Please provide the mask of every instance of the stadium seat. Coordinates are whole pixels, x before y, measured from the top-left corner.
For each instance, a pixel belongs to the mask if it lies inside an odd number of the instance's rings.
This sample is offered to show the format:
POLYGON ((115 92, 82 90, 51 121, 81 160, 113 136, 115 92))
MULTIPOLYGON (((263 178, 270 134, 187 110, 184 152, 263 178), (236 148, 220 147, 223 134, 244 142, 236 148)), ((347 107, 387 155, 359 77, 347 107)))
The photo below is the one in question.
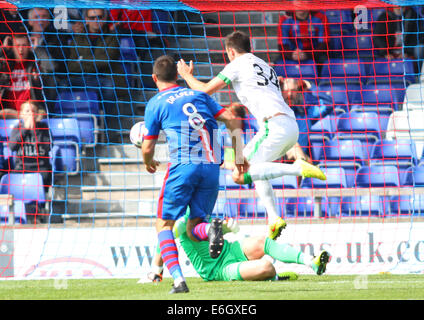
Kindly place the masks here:
MULTIPOLYGON (((380 126, 380 119, 377 113, 369 112, 352 112, 339 115, 337 125, 337 132, 336 137, 339 139, 349 139, 360 140, 363 144, 364 148, 368 146, 381 139, 381 133, 384 129, 380 126)), ((364 149, 364 153, 366 156, 368 154, 368 150, 364 149)))
POLYGON ((326 95, 329 102, 327 102, 327 106, 333 108, 335 113, 343 113, 348 111, 349 101, 348 91, 347 87, 343 84, 321 84, 317 88, 319 95, 326 95))
POLYGON ((14 223, 19 224, 26 224, 27 220, 25 210, 25 205, 23 201, 18 200, 14 200, 12 208, 9 208, 9 206, 5 205, 0 205, 0 223, 9 224, 10 210, 11 209, 13 210, 14 218, 15 219, 14 223))
POLYGON ((424 187, 424 166, 417 165, 419 166, 411 167, 407 170, 407 173, 404 180, 402 184, 403 186, 407 186, 424 187))
POLYGON ((133 38, 129 36, 123 36, 121 37, 120 38, 120 49, 123 60, 133 61, 137 61, 138 57, 136 49, 136 45, 133 38))
POLYGON ((274 62, 274 69, 277 75, 286 78, 290 78, 310 80, 315 81, 318 77, 316 65, 313 60, 306 60, 299 63, 295 61, 279 59, 274 62))
POLYGON ((51 156, 52 169, 55 174, 65 174, 74 175, 80 172, 80 153, 78 149, 75 144, 71 144, 64 142, 57 142, 52 145, 51 156))
POLYGON ((240 200, 240 217, 253 218, 267 217, 267 212, 265 208, 258 197, 254 197, 256 198, 244 198, 240 200))
POLYGON ((404 100, 405 92, 405 88, 401 85, 397 85, 385 83, 377 83, 375 84, 368 84, 363 87, 362 94, 362 110, 366 111, 387 112, 398 111, 404 100))
POLYGON ((81 144, 81 137, 78 122, 75 118, 51 118, 47 119, 48 125, 50 129, 53 141, 53 142, 58 141, 74 142, 80 146, 81 144))
POLYGON ((80 91, 70 92, 66 91, 59 93, 58 100, 55 105, 55 112, 62 117, 66 116, 77 119, 80 131, 81 141, 85 147, 95 146, 97 143, 100 124, 100 119, 99 117, 101 113, 97 95, 97 93, 93 91, 80 91))
POLYGON ((403 84, 405 81, 407 85, 416 82, 416 75, 414 69, 413 60, 390 60, 383 58, 375 58, 371 62, 366 64, 366 74, 368 83, 399 83, 403 84))
POLYGON ((321 168, 325 174, 327 178, 325 181, 314 178, 304 178, 301 183, 301 188, 346 188, 347 186, 346 177, 345 173, 344 168, 338 167, 329 167, 327 168, 321 168))
POLYGON ((360 84, 362 81, 362 77, 364 77, 366 73, 365 68, 362 62, 358 61, 358 59, 350 59, 334 58, 329 60, 322 65, 320 83, 324 83, 326 80, 333 84, 340 83, 345 84, 350 83, 348 84, 356 83, 360 84))
POLYGON ((217 217, 222 218, 220 219, 231 218, 236 218, 238 215, 239 199, 225 198, 217 198, 212 214, 217 217))
POLYGON ((356 186, 365 188, 378 187, 398 187, 400 184, 399 171, 396 166, 389 166, 383 165, 381 166, 364 166, 359 169, 357 173, 356 180, 356 186))
POLYGON ((335 116, 331 116, 329 115, 319 120, 310 127, 309 134, 309 140, 312 141, 322 142, 325 140, 329 140, 333 139, 335 133, 337 128, 337 119, 335 116))
POLYGON ((350 197, 330 197, 322 199, 322 211, 325 215, 325 217, 339 217, 340 215, 345 216, 349 216, 351 213, 351 201, 350 197))
POLYGON ((321 154, 320 161, 324 166, 329 167, 333 166, 342 167, 360 167, 365 164, 366 157, 365 157, 362 144, 360 140, 337 140, 327 141, 325 142, 323 148, 323 153, 321 154))
POLYGON ((297 198, 289 198, 285 199, 285 215, 283 216, 292 217, 312 217, 314 214, 314 209, 315 205, 314 200, 313 198, 305 197, 299 197, 297 198))
POLYGON ((373 57, 373 38, 371 34, 358 34, 344 35, 342 38, 342 43, 344 51, 344 56, 352 58, 369 58, 373 57))
POLYGON ((46 196, 45 192, 43 179, 40 173, 9 173, 1 177, 0 182, 0 193, 5 194, 10 194, 14 196, 14 200, 22 201, 26 204, 35 202, 39 205, 44 205, 46 201, 46 196))
POLYGON ((420 216, 424 216, 424 195, 420 194, 413 194, 415 195, 410 195, 394 196, 390 198, 390 210, 389 214, 397 216, 398 215, 407 215, 420 216))
POLYGON ((330 33, 331 35, 340 34, 344 34, 353 32, 353 18, 351 10, 344 10, 331 9, 327 10, 322 11, 327 17, 330 33))
POLYGON ((295 176, 282 176, 284 177, 280 177, 269 180, 271 183, 274 189, 297 189, 298 187, 297 177, 295 176))
POLYGON ((375 143, 371 154, 370 165, 393 165, 399 168, 408 168, 417 164, 417 157, 415 145, 414 141, 409 139, 400 139, 396 140, 380 140, 375 143))

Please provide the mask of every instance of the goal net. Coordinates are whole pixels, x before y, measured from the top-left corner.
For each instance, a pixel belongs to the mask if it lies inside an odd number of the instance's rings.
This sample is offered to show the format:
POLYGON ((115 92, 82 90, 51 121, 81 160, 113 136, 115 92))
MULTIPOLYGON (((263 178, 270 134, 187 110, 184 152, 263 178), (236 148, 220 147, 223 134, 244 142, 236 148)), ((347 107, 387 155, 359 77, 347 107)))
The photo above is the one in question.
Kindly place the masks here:
MULTIPOLYGON (((287 242, 311 254, 327 249, 333 255, 327 271, 332 274, 421 273, 424 256, 423 223, 424 209, 422 156, 424 148, 422 70, 424 59, 424 11, 420 2, 394 1, 242 1, 236 0, 214 1, 177 0, 136 1, 46 1, 0 1, 0 68, 2 114, 0 118, 1 158, 0 201, 0 279, 137 278, 149 271, 158 241, 154 226, 160 192, 165 176, 169 154, 167 141, 161 135, 155 153, 161 164, 157 173, 151 174, 145 170, 140 149, 131 144, 128 133, 134 124, 144 120, 145 105, 158 92, 150 76, 155 58, 165 54, 194 63, 194 76, 206 82, 218 74, 228 62, 223 39, 234 30, 242 30, 250 36, 253 53, 271 65, 279 78, 283 97, 295 113, 299 129, 299 143, 277 162, 290 163, 300 157, 321 168, 327 175, 327 181, 286 176, 272 180, 278 211, 288 224, 278 241, 287 242)), ((253 185, 237 186, 230 177, 234 159, 226 130, 220 127, 224 147, 219 196, 213 212, 214 216, 237 219, 242 227, 240 236, 264 234, 268 215, 253 185)), ((232 87, 228 86, 212 96, 218 103, 231 109, 243 123, 245 144, 252 139, 260 125, 237 98, 232 87)), ((195 274, 183 253, 180 258, 187 277, 195 274)), ((279 264, 277 268, 309 273, 305 267, 279 264)))

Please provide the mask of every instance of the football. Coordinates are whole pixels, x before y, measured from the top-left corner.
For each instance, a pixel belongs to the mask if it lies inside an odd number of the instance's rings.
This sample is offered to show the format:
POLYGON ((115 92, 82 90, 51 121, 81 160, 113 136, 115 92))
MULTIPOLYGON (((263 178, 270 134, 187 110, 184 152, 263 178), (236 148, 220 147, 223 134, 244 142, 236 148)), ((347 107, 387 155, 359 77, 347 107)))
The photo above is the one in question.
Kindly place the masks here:
POLYGON ((142 122, 137 122, 137 123, 133 125, 130 131, 130 139, 131 143, 138 147, 141 147, 146 130, 144 123, 144 121, 140 121, 142 122))

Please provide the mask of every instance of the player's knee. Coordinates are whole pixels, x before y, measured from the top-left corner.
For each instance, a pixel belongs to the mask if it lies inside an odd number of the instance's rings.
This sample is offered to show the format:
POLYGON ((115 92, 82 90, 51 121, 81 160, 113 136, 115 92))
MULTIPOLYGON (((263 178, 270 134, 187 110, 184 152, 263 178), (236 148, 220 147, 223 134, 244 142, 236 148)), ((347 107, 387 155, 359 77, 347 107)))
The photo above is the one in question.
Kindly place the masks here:
POLYGON ((275 268, 271 262, 267 260, 262 260, 262 262, 260 266, 260 272, 262 275, 263 279, 269 279, 275 277, 276 273, 275 268))

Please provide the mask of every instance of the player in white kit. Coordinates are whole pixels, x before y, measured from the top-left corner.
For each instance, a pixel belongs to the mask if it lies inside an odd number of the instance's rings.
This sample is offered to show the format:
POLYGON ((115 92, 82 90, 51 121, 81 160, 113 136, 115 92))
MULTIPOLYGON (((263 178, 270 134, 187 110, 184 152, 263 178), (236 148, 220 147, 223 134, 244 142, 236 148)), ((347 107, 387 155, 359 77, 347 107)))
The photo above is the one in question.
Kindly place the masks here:
POLYGON ((281 93, 279 81, 275 72, 266 62, 251 53, 250 38, 242 32, 236 31, 226 37, 225 44, 226 53, 230 61, 219 74, 207 83, 197 80, 193 75, 193 61, 188 66, 182 58, 177 65, 178 71, 180 75, 192 89, 212 94, 231 84, 240 101, 258 121, 259 129, 257 133, 249 143, 244 147, 242 157, 236 155, 236 161, 249 161, 249 168, 247 172, 239 172, 236 168, 233 172, 233 180, 239 184, 248 184, 254 182, 256 191, 267 211, 269 226, 269 237, 274 240, 280 235, 282 230, 286 227, 286 222, 279 216, 275 203, 275 198, 270 179, 287 175, 310 177, 326 180, 324 173, 318 168, 298 158, 293 164, 288 164, 273 162, 281 157, 294 146, 298 139, 299 132, 294 113, 284 100, 281 93))

